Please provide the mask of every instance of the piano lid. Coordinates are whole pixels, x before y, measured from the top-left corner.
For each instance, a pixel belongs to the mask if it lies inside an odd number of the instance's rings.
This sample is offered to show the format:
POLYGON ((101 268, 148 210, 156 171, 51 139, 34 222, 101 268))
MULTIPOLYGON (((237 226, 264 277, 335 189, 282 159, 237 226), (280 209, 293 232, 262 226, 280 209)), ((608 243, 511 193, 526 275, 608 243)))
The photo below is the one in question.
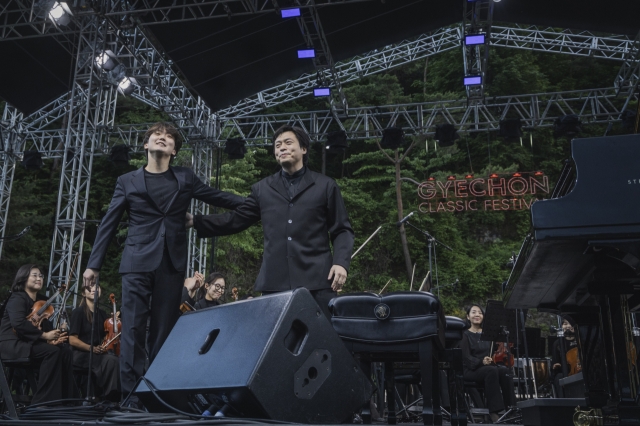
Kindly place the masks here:
MULTIPOLYGON (((632 271, 626 282, 631 285, 637 284, 633 271, 637 269, 636 261, 640 254, 640 135, 619 136, 578 139, 572 140, 572 154, 576 168, 576 180, 571 193, 554 199, 537 201, 531 206, 532 232, 525 240, 509 280, 504 297, 507 308, 541 308, 563 310, 594 305, 589 289, 597 279, 596 268, 602 257, 598 253, 598 247, 607 247, 619 253, 627 253, 632 259, 626 258, 630 266, 620 266, 632 271)), ((619 290, 612 287, 624 285, 623 281, 611 281, 612 291, 619 290)))

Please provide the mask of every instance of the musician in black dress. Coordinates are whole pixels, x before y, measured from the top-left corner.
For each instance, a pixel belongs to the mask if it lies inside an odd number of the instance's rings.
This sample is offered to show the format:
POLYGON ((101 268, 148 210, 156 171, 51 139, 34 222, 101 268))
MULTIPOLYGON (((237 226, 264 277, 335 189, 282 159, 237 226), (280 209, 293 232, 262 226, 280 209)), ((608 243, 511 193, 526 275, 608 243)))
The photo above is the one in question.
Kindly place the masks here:
POLYGON ((204 286, 201 287, 198 293, 199 300, 195 303, 195 308, 200 309, 217 306, 223 303, 219 300, 224 294, 226 287, 225 278, 221 273, 215 272, 210 274, 204 282, 204 286))
POLYGON ((34 264, 20 266, 11 288, 12 293, 7 302, 5 311, 0 326, 0 352, 2 360, 11 360, 28 358, 35 363, 40 363, 37 388, 32 399, 32 404, 54 401, 77 396, 77 389, 74 382, 71 349, 64 344, 67 340, 67 334, 53 328, 51 322, 46 319, 41 322, 39 328, 26 318, 31 312, 36 301, 48 299, 37 293, 43 288, 44 276, 38 266, 34 264))
MULTIPOLYGON (((92 373, 92 382, 97 385, 96 395, 116 402, 120 400, 120 383, 119 360, 115 354, 106 352, 105 348, 101 345, 106 334, 104 324, 109 317, 103 309, 98 309, 95 325, 93 340, 92 373)), ((94 300, 96 285, 89 287, 83 287, 83 298, 79 306, 72 311, 69 342, 73 348, 74 367, 88 370, 89 362, 91 335, 91 326, 95 309, 94 300)))
POLYGON ((564 335, 564 355, 562 352, 562 347, 559 338, 554 342, 552 350, 552 370, 555 395, 560 398, 564 398, 563 390, 559 383, 560 379, 565 378, 562 367, 562 359, 563 355, 567 366, 567 374, 575 373, 581 370, 579 354, 577 347, 577 341, 575 337, 574 328, 567 319, 563 319, 562 328, 564 335))
POLYGON ((495 365, 491 357, 491 342, 480 340, 484 315, 484 309, 478 305, 471 305, 467 310, 467 318, 470 323, 470 328, 464 332, 461 345, 463 360, 464 380, 477 382, 483 385, 488 408, 492 421, 497 421, 500 417, 498 413, 508 407, 515 405, 515 396, 511 372, 508 368, 495 365))

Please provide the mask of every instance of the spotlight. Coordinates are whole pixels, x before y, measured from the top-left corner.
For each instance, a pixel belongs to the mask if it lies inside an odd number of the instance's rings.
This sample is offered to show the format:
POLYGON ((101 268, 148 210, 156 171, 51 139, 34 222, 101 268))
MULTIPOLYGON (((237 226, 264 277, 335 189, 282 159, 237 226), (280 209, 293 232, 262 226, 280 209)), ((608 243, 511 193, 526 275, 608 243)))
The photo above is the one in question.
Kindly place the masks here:
POLYGON ((534 176, 543 176, 544 174, 544 172, 540 171, 536 171, 534 174, 534 176))
POLYGON ((294 8, 290 9, 282 9, 281 12, 281 17, 283 18, 300 17, 301 13, 299 8, 294 8))
POLYGON ((333 151, 337 151, 342 150, 348 148, 347 135, 344 130, 339 130, 341 131, 332 132, 327 135, 327 140, 326 149, 333 151))
POLYGON ((72 12, 66 2, 62 2, 54 1, 52 6, 48 14, 49 19, 56 25, 67 25, 70 21, 70 16, 72 16, 72 12))
POLYGON ((319 88, 314 88, 314 97, 326 97, 331 95, 331 89, 328 87, 317 87, 319 88))
POLYGON ((522 174, 518 172, 514 173, 511 175, 514 177, 522 177, 522 174))
POLYGON ((243 159, 247 151, 245 144, 245 140, 241 138, 231 138, 227 140, 225 145, 224 152, 228 154, 229 159, 243 159))
POLYGON ((25 151, 23 157, 21 164, 28 170, 40 170, 43 166, 43 162, 41 153, 37 151, 25 151))
POLYGON ((482 85, 482 76, 478 75, 474 75, 476 76, 465 76, 463 82, 464 86, 482 85))
POLYGON ((485 34, 470 34, 465 36, 465 46, 481 45, 485 44, 485 34))
POLYGON ((435 178, 434 177, 430 177, 426 180, 431 181, 435 181, 435 178))
POLYGON ((636 114, 633 110, 626 109, 622 112, 621 117, 622 125, 623 129, 627 132, 634 133, 635 129, 636 118, 636 114))
POLYGON ((404 132, 402 128, 392 127, 383 130, 383 135, 380 144, 383 148, 395 149, 399 147, 403 143, 404 139, 404 132))
POLYGON ((106 71, 111 71, 116 67, 117 63, 116 57, 114 53, 110 50, 106 50, 98 55, 95 59, 96 66, 106 71))
POLYGON ((117 164, 128 164, 130 159, 130 150, 129 146, 122 144, 116 145, 111 148, 110 153, 109 160, 117 164))
POLYGON ((310 58, 315 58, 315 49, 302 49, 304 50, 299 50, 297 51, 298 57, 299 59, 310 58))
POLYGON ((465 179, 473 179, 474 177, 474 175, 472 174, 467 174, 466 176, 465 174, 465 179))
POLYGON ((124 77, 119 81, 118 86, 118 92, 119 92, 124 95, 127 96, 134 92, 136 83, 135 79, 131 77, 124 77))
POLYGON ((439 140, 440 145, 444 147, 453 145, 455 140, 460 138, 455 128, 452 124, 446 123, 444 124, 436 125, 435 138, 438 142, 439 140))
POLYGON ((519 138, 523 136, 522 129, 521 131, 522 126, 520 118, 516 118, 512 119, 501 120, 499 124, 500 128, 499 132, 499 136, 504 137, 508 139, 515 138, 519 138))
POLYGON ((568 114, 570 115, 565 115, 556 119, 554 123, 554 136, 558 137, 561 136, 573 136, 581 132, 581 122, 579 116, 572 114, 568 114))
POLYGON ((451 175, 447 177, 447 180, 453 181, 456 180, 456 176, 455 175, 451 175))
POLYGON ((499 176, 499 175, 495 173, 491 173, 493 174, 490 174, 489 178, 493 178, 492 179, 500 177, 499 176))

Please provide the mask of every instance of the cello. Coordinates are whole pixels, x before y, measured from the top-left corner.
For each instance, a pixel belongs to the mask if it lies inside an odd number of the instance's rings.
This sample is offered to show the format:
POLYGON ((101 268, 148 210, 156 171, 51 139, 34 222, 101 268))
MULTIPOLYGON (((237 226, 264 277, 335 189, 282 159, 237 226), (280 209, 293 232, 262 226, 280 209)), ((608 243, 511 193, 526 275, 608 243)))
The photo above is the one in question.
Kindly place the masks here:
POLYGON ((104 330, 106 334, 101 345, 105 351, 112 351, 118 357, 120 353, 120 337, 122 324, 117 315, 115 295, 112 292, 109 297, 112 305, 112 315, 104 321, 104 330))

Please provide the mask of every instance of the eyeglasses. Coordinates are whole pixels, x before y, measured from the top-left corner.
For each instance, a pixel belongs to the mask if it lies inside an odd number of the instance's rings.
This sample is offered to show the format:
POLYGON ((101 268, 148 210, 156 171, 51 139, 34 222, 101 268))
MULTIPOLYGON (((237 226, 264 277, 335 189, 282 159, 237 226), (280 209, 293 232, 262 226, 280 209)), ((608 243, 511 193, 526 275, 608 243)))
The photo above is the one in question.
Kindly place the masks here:
POLYGON ((30 274, 32 277, 37 278, 44 279, 45 276, 43 274, 39 274, 34 273, 30 274))
POLYGON ((224 292, 226 287, 218 284, 213 284, 212 286, 214 290, 218 291, 219 292, 224 292))

